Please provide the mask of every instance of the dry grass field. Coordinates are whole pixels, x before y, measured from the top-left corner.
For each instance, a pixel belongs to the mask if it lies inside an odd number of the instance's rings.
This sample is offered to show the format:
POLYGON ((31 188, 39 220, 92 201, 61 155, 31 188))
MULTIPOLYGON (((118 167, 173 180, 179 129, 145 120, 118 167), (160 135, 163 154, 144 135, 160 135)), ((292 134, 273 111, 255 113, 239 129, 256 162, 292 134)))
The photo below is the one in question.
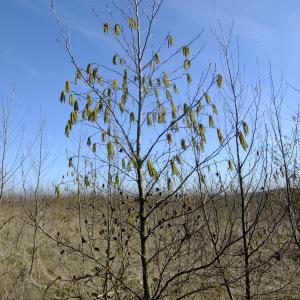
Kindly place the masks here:
MULTIPOLYGON (((80 206, 81 227, 79 224, 79 208, 77 202, 70 199, 47 199, 39 202, 36 223, 33 216, 34 201, 7 201, 1 204, 0 215, 0 294, 2 299, 136 299, 129 289, 142 293, 141 278, 138 250, 138 234, 123 225, 133 218, 121 203, 117 209, 108 210, 105 199, 82 199, 80 206), (107 294, 103 295, 103 287, 106 279, 108 283, 107 294), (33 243, 35 225, 37 229, 35 248, 33 243), (108 261, 111 272, 107 274, 105 267, 108 261), (32 260, 33 247, 36 251, 32 260), (33 267, 30 275, 30 268, 33 260, 33 267), (110 245, 108 257, 108 239, 110 245), (119 282, 125 282, 126 287, 119 282)), ((224 283, 225 278, 235 299, 243 299, 243 275, 238 213, 233 202, 225 204, 222 198, 210 202, 204 210, 200 208, 196 195, 188 207, 179 200, 172 205, 172 211, 162 208, 160 216, 156 215, 151 222, 154 228, 156 223, 160 228, 152 235, 149 252, 154 255, 151 270, 154 287, 162 266, 166 266, 162 281, 166 282, 175 272, 194 266, 205 266, 170 285, 161 296, 161 299, 177 299, 184 288, 185 292, 200 289, 197 293, 184 297, 188 299, 229 299, 224 283), (224 245, 225 247, 218 259, 214 260, 216 254, 224 245), (168 221, 168 216, 176 212, 179 216, 168 221), (213 237, 218 240, 215 244, 209 233, 213 229, 213 237), (185 229, 190 232, 191 238, 186 237, 185 229), (168 260, 172 260, 171 264, 163 264, 168 260), (181 246, 175 246, 180 239, 181 246), (174 247, 166 247, 172 243, 174 247), (191 228, 186 229, 185 224, 191 228)), ((300 299, 300 253, 292 242, 286 221, 282 221, 275 226, 280 208, 278 198, 272 199, 272 208, 267 211, 258 223, 252 242, 253 251, 260 244, 251 256, 251 278, 253 299, 300 299)))

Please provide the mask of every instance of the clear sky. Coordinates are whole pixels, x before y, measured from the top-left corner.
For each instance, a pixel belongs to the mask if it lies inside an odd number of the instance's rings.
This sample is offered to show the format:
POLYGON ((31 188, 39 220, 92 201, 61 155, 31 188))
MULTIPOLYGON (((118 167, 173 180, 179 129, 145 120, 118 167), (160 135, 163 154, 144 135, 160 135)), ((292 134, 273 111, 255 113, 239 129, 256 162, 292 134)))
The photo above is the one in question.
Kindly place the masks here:
MULTIPOLYGON (((65 81, 74 77, 74 71, 65 50, 58 44, 59 31, 51 11, 50 0, 0 0, 0 7, 0 97, 7 97, 14 86, 15 92, 15 99, 26 115, 26 131, 29 136, 36 128, 39 120, 40 110, 47 121, 49 138, 53 155, 58 155, 54 174, 62 174, 65 169, 65 149, 69 144, 64 135, 64 128, 68 115, 68 109, 59 103, 59 95, 65 81)), ((226 26, 234 21, 235 34, 239 35, 241 48, 242 60, 245 64, 251 77, 255 75, 255 62, 257 57, 260 61, 262 69, 266 71, 269 59, 276 74, 285 73, 285 79, 292 85, 300 89, 300 37, 299 33, 300 25, 300 0, 254 0, 250 1, 240 0, 166 0, 160 15, 161 19, 159 24, 166 33, 170 28, 173 34, 180 43, 186 42, 193 36, 195 31, 205 30, 202 40, 206 45, 202 61, 214 61, 218 56, 219 51, 216 41, 211 33, 218 28, 217 23, 218 18, 226 26)), ((56 0, 56 10, 66 28, 70 27, 74 52, 84 67, 88 62, 111 60, 110 43, 102 34, 102 28, 90 9, 95 8, 97 12, 105 17, 106 13, 101 0, 56 0)), ((292 107, 298 101, 292 97, 288 101, 292 107)))

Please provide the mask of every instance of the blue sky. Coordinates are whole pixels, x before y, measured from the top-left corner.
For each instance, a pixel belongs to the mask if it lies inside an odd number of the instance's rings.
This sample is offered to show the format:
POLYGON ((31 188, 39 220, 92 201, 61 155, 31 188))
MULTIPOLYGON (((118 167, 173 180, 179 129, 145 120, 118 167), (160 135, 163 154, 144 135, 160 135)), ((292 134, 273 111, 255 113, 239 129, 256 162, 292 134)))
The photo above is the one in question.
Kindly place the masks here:
MULTIPOLYGON (((68 109, 61 105, 58 100, 60 92, 65 81, 73 77, 74 71, 65 50, 57 41, 59 37, 59 30, 51 12, 50 0, 1 0, 0 7, 0 36, 1 40, 0 53, 0 97, 7 97, 14 86, 15 90, 15 100, 19 106, 26 113, 26 131, 29 137, 37 127, 41 112, 46 119, 48 125, 49 141, 53 155, 59 155, 52 175, 64 173, 65 167, 65 148, 70 146, 70 142, 64 137, 64 128, 68 115, 68 109)), ((285 79, 292 85, 300 89, 300 37, 299 33, 300 25, 300 0, 254 0, 250 1, 238 0, 166 0, 160 15, 161 18, 156 29, 158 31, 171 29, 179 44, 187 41, 194 35, 194 31, 205 29, 202 40, 206 46, 200 62, 204 62, 218 60, 219 52, 218 45, 212 34, 218 28, 217 23, 218 18, 226 27, 234 20, 234 29, 240 40, 241 50, 241 60, 245 63, 250 79, 255 76, 255 62, 257 57, 260 61, 263 79, 266 78, 268 62, 271 61, 274 73, 279 76, 282 71, 285 75, 285 79)), ((102 28, 90 9, 94 7, 100 15, 107 16, 101 0, 56 0, 56 10, 64 25, 71 30, 73 50, 82 65, 95 61, 104 61, 111 58, 111 43, 102 33, 102 28)), ((297 102, 293 94, 290 94, 289 104, 292 108, 297 102)))

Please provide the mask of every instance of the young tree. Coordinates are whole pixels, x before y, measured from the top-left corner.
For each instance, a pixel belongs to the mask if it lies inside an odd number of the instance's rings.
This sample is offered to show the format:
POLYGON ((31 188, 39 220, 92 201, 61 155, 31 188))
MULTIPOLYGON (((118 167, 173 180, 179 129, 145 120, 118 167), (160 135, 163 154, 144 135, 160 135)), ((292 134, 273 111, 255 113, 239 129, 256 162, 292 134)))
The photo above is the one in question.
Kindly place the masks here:
POLYGON ((28 156, 28 152, 26 153, 22 153, 23 139, 23 132, 21 129, 21 119, 17 119, 19 118, 14 115, 16 113, 15 108, 14 97, 13 92, 8 100, 1 100, 0 121, 0 202, 1 202, 6 191, 12 188, 12 184, 14 180, 17 180, 17 173, 21 168, 22 164, 28 156))
POLYGON ((283 178, 284 183, 283 184, 285 191, 286 205, 288 218, 290 225, 294 243, 295 243, 299 250, 300 246, 299 215, 297 218, 297 211, 295 195, 295 187, 297 187, 296 178, 297 170, 298 144, 299 146, 298 137, 298 129, 299 117, 297 112, 293 112, 293 120, 289 120, 290 126, 290 130, 284 130, 282 123, 282 108, 286 91, 282 85, 282 78, 279 88, 276 90, 270 65, 270 86, 271 90, 270 97, 270 123, 274 141, 274 147, 272 153, 273 159, 277 168, 275 176, 275 182, 279 181, 281 186, 280 178, 283 178))
POLYGON ((200 78, 193 78, 190 71, 193 63, 200 53, 201 49, 191 55, 191 48, 201 36, 201 32, 187 44, 175 48, 176 40, 170 33, 166 34, 161 44, 155 42, 152 37, 154 23, 163 4, 164 0, 138 1, 126 1, 119 5, 111 1, 113 9, 108 8, 112 20, 106 21, 96 14, 103 27, 103 33, 114 39, 116 47, 112 49, 112 63, 92 63, 83 68, 79 65, 71 50, 71 43, 58 18, 64 45, 75 68, 76 73, 74 81, 67 81, 60 97, 62 103, 68 102, 72 109, 65 131, 68 137, 77 123, 82 122, 90 127, 91 134, 86 143, 102 165, 102 172, 110 172, 110 178, 114 183, 115 189, 128 197, 123 203, 128 209, 128 224, 139 237, 139 245, 130 244, 134 251, 140 258, 140 265, 142 292, 122 281, 122 285, 141 299, 158 299, 165 295, 176 294, 184 296, 188 291, 184 287, 192 275, 214 264, 223 250, 202 260, 197 243, 192 246, 192 238, 201 235, 202 227, 199 222, 187 227, 179 223, 181 219, 197 212, 199 207, 194 210, 188 205, 189 199, 184 194, 184 190, 195 180, 196 170, 217 155, 227 139, 222 134, 221 128, 216 128, 216 136, 219 141, 207 154, 204 150, 208 128, 215 128, 212 113, 217 111, 217 106, 209 94, 222 87, 222 77, 210 66, 202 72, 200 78), (194 148, 202 149, 203 159, 196 166, 189 163, 194 148), (164 258, 165 263, 154 264, 160 256, 164 258), (151 247, 158 236, 161 243, 155 247, 151 247), (170 236, 161 236, 162 230, 170 232, 170 236), (121 17, 122 22, 115 21, 115 13, 121 17), (180 212, 178 210, 178 193, 181 198, 180 212), (174 215, 168 216, 170 209, 174 209, 174 215), (170 264, 176 260, 178 267, 170 264), (185 137, 188 130, 189 138, 185 137))
POLYGON ((237 207, 234 213, 239 217, 239 227, 235 231, 240 233, 242 245, 239 250, 239 254, 242 260, 237 265, 242 268, 242 278, 244 278, 243 297, 249 300, 259 295, 267 292, 270 287, 265 287, 264 282, 269 280, 265 276, 266 269, 271 270, 276 264, 269 263, 274 257, 278 261, 277 256, 284 246, 274 245, 273 239, 276 235, 286 213, 283 209, 275 212, 271 209, 273 197, 271 195, 272 162, 270 158, 270 137, 268 131, 268 125, 264 123, 262 117, 265 112, 261 109, 262 95, 262 89, 259 75, 256 83, 249 87, 246 82, 242 67, 239 60, 239 46, 238 41, 236 48, 232 50, 232 26, 229 32, 229 37, 226 36, 221 25, 221 34, 219 40, 222 51, 222 67, 225 83, 221 93, 225 107, 224 109, 229 130, 234 129, 234 138, 226 147, 228 159, 228 170, 231 178, 228 183, 231 187, 231 200, 237 202, 237 207), (238 53, 232 54, 235 49, 238 53))

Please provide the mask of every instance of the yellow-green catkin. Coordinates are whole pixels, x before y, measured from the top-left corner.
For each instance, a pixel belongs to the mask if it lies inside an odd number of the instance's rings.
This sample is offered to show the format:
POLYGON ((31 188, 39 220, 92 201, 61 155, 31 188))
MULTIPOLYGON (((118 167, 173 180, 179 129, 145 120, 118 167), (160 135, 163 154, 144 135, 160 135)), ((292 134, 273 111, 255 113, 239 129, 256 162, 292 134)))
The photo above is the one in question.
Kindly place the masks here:
POLYGON ((136 113, 132 112, 130 114, 130 123, 134 123, 136 121, 135 114, 136 113))
POLYGON ((125 158, 122 158, 122 169, 125 170, 126 168, 126 162, 125 158))
POLYGON ((106 138, 106 133, 103 129, 101 136, 102 138, 102 142, 105 142, 106 138))
POLYGON ((117 35, 118 37, 121 33, 121 25, 119 24, 115 24, 115 28, 114 29, 116 37, 117 35))
POLYGON ((188 59, 186 59, 183 64, 184 69, 187 70, 191 67, 191 61, 188 59))
POLYGON ((148 172, 150 176, 157 179, 158 177, 158 173, 155 168, 151 160, 149 160, 151 159, 147 160, 147 166, 148 172))
POLYGON ((173 100, 170 101, 171 105, 172 119, 176 119, 176 115, 177 111, 176 106, 173 100))
POLYGON ((248 124, 244 121, 242 124, 243 126, 243 130, 245 135, 247 135, 249 132, 249 128, 248 124))
POLYGON ((209 125, 212 129, 213 128, 215 127, 213 118, 210 114, 209 117, 209 125))
POLYGON ((242 132, 239 132, 239 140, 242 147, 246 152, 246 149, 247 151, 248 145, 242 132))
POLYGON ((138 165, 137 160, 135 155, 134 154, 131 161, 135 169, 139 168, 138 167, 138 165))
POLYGON ((112 86, 115 91, 119 90, 118 89, 118 81, 114 79, 113 81, 112 79, 112 86))
POLYGON ((154 56, 154 60, 156 64, 160 64, 160 58, 159 53, 156 53, 154 56))
POLYGON ((165 71, 163 77, 163 81, 164 83, 166 88, 170 87, 170 82, 168 76, 168 75, 165 71))
POLYGON ((69 93, 71 88, 71 86, 70 81, 66 81, 65 84, 65 89, 66 93, 69 93))
POLYGON ((108 123, 109 121, 110 114, 110 110, 108 106, 107 106, 105 110, 104 117, 104 123, 108 123))
POLYGON ((203 143, 206 143, 206 138, 205 131, 206 131, 205 127, 201 122, 198 126, 200 136, 203 143))
POLYGON ((74 100, 75 102, 74 95, 72 94, 70 94, 69 99, 69 103, 72 107, 74 104, 74 100))
POLYGON ((150 126, 153 124, 152 120, 151 113, 147 113, 147 125, 150 126))
POLYGON ((222 82, 223 80, 221 75, 219 73, 217 76, 217 82, 218 88, 221 88, 222 86, 222 82))
POLYGON ((71 123, 72 122, 68 121, 66 126, 65 129, 65 134, 68 138, 70 136, 71 128, 71 123))
POLYGON ((202 100, 198 101, 196 111, 198 115, 199 115, 202 110, 203 106, 201 101, 202 100))
POLYGON ((168 47, 170 47, 174 45, 174 40, 173 36, 169 35, 168 38, 168 47))
POLYGON ((188 107, 187 103, 184 103, 183 110, 185 115, 187 115, 189 111, 189 107, 188 107))
POLYGON ((228 169, 231 171, 234 169, 233 164, 231 160, 228 160, 228 169))
POLYGON ((181 139, 181 147, 184 151, 185 150, 187 149, 187 145, 186 144, 185 139, 181 139))
POLYGON ((190 55, 190 50, 188 46, 185 46, 182 48, 183 54, 186 58, 187 57, 190 55))
POLYGON ((211 99, 209 94, 207 93, 205 93, 205 99, 208 105, 209 104, 211 103, 211 99))
POLYGON ((92 67, 91 64, 88 64, 86 71, 87 74, 90 75, 91 75, 92 71, 92 67))
POLYGON ((104 33, 108 33, 109 31, 110 26, 109 25, 108 23, 104 23, 103 25, 103 29, 104 33))
POLYGON ((60 97, 60 101, 61 103, 65 103, 66 97, 65 91, 62 91, 60 97))
POLYGON ((138 25, 135 19, 131 17, 129 18, 128 19, 128 23, 130 27, 136 30, 138 27, 138 25))
POLYGON ((94 68, 92 74, 94 80, 96 80, 98 76, 98 69, 96 68, 94 68))
POLYGON ((215 104, 212 104, 212 107, 213 113, 217 115, 218 113, 218 112, 217 108, 215 104))
POLYGON ((114 156, 115 152, 114 154, 114 149, 113 144, 110 140, 107 144, 107 152, 108 160, 112 160, 114 156))
POLYGON ((93 145, 92 149, 93 153, 96 153, 97 149, 96 143, 93 143, 93 145))
POLYGON ((170 162, 171 164, 172 175, 174 175, 179 176, 180 174, 178 169, 177 168, 177 167, 175 162, 172 158, 170 162))
POLYGON ((224 140, 221 129, 219 128, 217 128, 217 133, 220 144, 222 145, 224 140))
POLYGON ((78 80, 82 78, 82 71, 79 69, 77 69, 76 74, 76 78, 75 76, 76 80, 78 80))
POLYGON ((171 133, 167 133, 166 138, 167 136, 167 140, 169 145, 173 143, 173 139, 171 133))

